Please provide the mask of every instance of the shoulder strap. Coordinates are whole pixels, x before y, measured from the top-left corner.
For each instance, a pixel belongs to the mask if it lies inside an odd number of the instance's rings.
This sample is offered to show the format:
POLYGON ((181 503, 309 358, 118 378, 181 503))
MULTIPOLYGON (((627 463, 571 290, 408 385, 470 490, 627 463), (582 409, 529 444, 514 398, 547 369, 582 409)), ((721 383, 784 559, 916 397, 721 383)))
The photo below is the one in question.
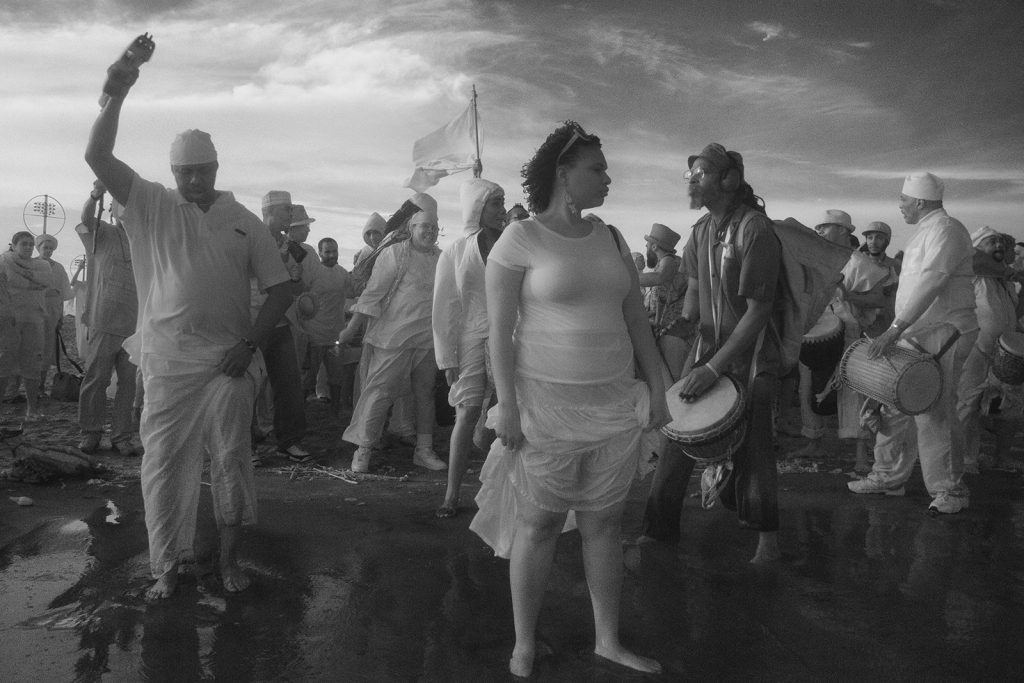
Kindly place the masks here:
POLYGON ((618 235, 618 231, 612 226, 608 226, 608 228, 616 247, 616 251, 621 254, 622 249, 620 236, 618 235))
MULTIPOLYGON (((84 372, 80 365, 71 358, 67 352, 66 346, 62 336, 60 333, 59 329, 55 329, 54 334, 56 335, 59 346, 59 350, 62 351, 65 357, 68 361, 80 374, 84 374, 84 372)), ((60 357, 59 353, 55 348, 56 363, 57 371, 60 372, 60 357)))

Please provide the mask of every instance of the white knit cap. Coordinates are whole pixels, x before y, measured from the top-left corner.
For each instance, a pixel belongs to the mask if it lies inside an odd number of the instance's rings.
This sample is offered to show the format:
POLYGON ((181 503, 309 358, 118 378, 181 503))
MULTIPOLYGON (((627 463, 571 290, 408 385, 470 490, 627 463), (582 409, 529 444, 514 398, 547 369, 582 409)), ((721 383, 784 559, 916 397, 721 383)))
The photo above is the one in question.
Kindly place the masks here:
POLYGON ((171 146, 170 153, 170 165, 175 166, 198 165, 217 161, 217 154, 209 134, 197 129, 189 129, 177 135, 171 146))
POLYGON ((912 173, 906 177, 902 190, 902 194, 908 197, 925 200, 943 200, 944 184, 942 180, 930 173, 912 173))

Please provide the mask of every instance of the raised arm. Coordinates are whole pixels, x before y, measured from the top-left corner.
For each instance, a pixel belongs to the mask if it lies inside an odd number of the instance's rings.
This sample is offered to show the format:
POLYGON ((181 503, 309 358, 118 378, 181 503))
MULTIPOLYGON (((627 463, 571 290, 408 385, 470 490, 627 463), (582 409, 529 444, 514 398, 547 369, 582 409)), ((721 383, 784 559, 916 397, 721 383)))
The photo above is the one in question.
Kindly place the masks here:
POLYGON ((85 160, 96 176, 106 187, 113 198, 123 205, 127 204, 134 172, 127 164, 115 157, 113 152, 117 134, 120 114, 125 97, 139 75, 138 67, 128 68, 121 64, 115 64, 108 71, 108 82, 115 85, 114 92, 103 107, 92 128, 85 154, 85 160))

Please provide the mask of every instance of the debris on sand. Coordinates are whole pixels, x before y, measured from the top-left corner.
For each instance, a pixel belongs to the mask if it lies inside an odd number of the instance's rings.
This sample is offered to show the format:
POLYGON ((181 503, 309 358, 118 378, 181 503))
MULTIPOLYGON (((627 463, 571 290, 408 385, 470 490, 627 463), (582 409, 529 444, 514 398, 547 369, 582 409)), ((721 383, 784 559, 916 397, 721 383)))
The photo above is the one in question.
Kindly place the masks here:
POLYGON ((106 471, 106 467, 75 447, 47 444, 45 450, 23 442, 13 449, 14 460, 11 468, 7 475, 8 480, 34 484, 44 484, 67 478, 92 478, 106 471))

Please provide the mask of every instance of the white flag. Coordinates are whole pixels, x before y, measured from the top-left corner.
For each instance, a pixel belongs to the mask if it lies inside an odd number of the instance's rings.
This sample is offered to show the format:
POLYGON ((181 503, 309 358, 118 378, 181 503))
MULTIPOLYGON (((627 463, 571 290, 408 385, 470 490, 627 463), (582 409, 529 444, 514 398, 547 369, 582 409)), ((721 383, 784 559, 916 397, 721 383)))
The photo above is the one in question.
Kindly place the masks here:
POLYGON ((471 102, 464 112, 444 126, 415 142, 413 149, 414 173, 403 185, 421 193, 436 184, 442 178, 450 174, 471 169, 478 164, 476 141, 476 124, 473 104, 471 102))

